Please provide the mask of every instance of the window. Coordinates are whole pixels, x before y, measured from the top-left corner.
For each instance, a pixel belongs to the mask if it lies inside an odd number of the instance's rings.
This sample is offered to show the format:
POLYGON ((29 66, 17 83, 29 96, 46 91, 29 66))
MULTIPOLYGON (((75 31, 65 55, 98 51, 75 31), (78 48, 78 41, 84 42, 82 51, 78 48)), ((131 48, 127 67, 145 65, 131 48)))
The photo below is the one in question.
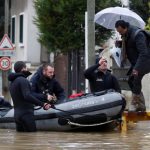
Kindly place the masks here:
POLYGON ((11 21, 12 23, 12 27, 11 36, 11 40, 14 45, 15 43, 15 25, 16 21, 15 23, 16 18, 17 17, 13 16, 11 21))
POLYGON ((20 14, 19 19, 19 28, 20 26, 19 31, 19 43, 23 44, 23 37, 24 25, 23 27, 24 23, 24 14, 20 14))

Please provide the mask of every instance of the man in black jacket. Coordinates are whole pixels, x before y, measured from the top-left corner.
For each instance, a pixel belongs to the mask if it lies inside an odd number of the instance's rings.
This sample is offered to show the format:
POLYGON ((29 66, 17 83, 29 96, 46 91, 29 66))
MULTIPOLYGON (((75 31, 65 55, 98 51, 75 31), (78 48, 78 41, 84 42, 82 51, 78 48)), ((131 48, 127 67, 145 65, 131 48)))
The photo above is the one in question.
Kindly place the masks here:
POLYGON ((123 20, 118 20, 115 25, 116 29, 122 36, 122 38, 124 43, 125 55, 123 56, 126 56, 131 64, 131 66, 127 74, 128 76, 129 74, 129 78, 128 82, 132 92, 133 93, 132 106, 134 106, 133 110, 140 111, 144 111, 146 110, 144 97, 143 96, 142 91, 141 93, 142 86, 141 82, 144 75, 150 72, 150 48, 148 45, 149 42, 148 39, 143 31, 137 33, 137 31, 140 29, 136 27, 131 25, 123 20))
POLYGON ((15 73, 13 73, 9 74, 8 79, 11 83, 10 84, 10 93, 13 101, 14 107, 14 115, 16 126, 16 130, 20 132, 35 132, 36 130, 36 126, 34 118, 34 105, 37 105, 43 107, 43 109, 47 110, 48 109, 52 106, 51 105, 43 102, 34 97, 31 92, 31 89, 29 81, 25 78, 32 74, 28 71, 27 72, 26 64, 22 61, 17 61, 14 65, 14 67, 15 73))
POLYGON ((116 78, 116 77, 111 74, 110 70, 108 70, 107 64, 107 60, 104 58, 100 58, 100 59, 97 64, 94 65, 85 70, 84 74, 85 78, 89 80, 91 92, 98 92, 100 91, 113 89, 114 90, 121 93, 121 90, 118 82, 116 78))
POLYGON ((43 66, 39 68, 35 74, 32 77, 30 81, 32 89, 32 91, 36 97, 42 100, 42 99, 46 101, 48 100, 50 101, 54 101, 52 100, 57 99, 57 101, 55 102, 59 103, 64 102, 65 99, 65 97, 66 99, 64 90, 59 83, 54 77, 54 69, 50 64, 46 63, 47 64, 43 64, 43 66))

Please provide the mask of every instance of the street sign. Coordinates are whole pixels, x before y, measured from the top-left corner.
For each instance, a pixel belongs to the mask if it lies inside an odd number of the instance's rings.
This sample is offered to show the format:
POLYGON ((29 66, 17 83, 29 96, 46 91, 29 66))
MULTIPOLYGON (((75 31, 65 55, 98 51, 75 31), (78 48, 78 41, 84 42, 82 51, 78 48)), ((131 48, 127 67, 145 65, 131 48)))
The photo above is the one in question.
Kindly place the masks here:
POLYGON ((0 69, 3 70, 9 70, 11 67, 11 61, 9 57, 1 57, 0 60, 0 69))
POLYGON ((7 34, 5 34, 2 39, 0 43, 0 50, 14 50, 14 48, 12 43, 7 34))
POLYGON ((14 51, 10 50, 0 50, 0 56, 12 56, 16 53, 14 51))

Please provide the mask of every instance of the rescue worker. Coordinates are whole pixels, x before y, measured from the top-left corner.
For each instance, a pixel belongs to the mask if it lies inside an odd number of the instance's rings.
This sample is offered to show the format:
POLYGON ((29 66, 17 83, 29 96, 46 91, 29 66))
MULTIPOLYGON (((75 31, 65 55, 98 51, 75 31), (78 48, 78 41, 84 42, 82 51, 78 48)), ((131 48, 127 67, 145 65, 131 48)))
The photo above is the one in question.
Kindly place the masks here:
POLYGON ((32 74, 28 71, 27 72, 26 64, 22 61, 17 61, 14 65, 14 67, 15 73, 13 73, 9 74, 8 79, 11 83, 10 84, 10 92, 14 106, 14 115, 16 126, 16 130, 19 132, 35 132, 36 130, 36 126, 34 116, 34 105, 37 105, 43 107, 43 109, 48 110, 51 106, 52 105, 43 102, 34 97, 31 92, 31 89, 29 81, 25 78, 32 74))
POLYGON ((113 89, 114 90, 121 93, 121 90, 118 82, 115 76, 111 74, 111 72, 112 71, 108 70, 107 64, 107 60, 105 58, 101 57, 98 62, 98 63, 90 67, 84 71, 84 74, 85 78, 89 80, 91 92, 97 92, 107 90, 113 89))
POLYGON ((59 82, 55 79, 54 71, 54 67, 47 63, 46 63, 41 67, 39 67, 39 68, 35 74, 32 77, 30 81, 31 87, 32 87, 32 91, 37 98, 42 99, 46 101, 48 101, 46 100, 56 103, 60 103, 64 102, 66 98, 64 90, 61 86, 59 82), (54 99, 56 100, 55 102, 53 101, 54 99))

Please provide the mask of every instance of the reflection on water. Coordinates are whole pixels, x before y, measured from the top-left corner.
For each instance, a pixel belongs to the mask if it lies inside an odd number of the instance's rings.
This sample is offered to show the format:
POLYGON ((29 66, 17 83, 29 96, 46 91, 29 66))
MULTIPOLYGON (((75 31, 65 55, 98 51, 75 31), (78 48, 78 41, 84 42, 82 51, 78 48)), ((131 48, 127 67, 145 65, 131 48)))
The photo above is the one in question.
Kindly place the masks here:
POLYGON ((150 122, 144 122, 146 123, 141 123, 137 125, 134 129, 130 130, 126 133, 121 133, 117 131, 101 132, 47 132, 25 133, 18 133, 13 130, 4 129, 0 129, 0 150, 86 150, 111 150, 117 150, 115 149, 122 150, 150 150, 150 122))

